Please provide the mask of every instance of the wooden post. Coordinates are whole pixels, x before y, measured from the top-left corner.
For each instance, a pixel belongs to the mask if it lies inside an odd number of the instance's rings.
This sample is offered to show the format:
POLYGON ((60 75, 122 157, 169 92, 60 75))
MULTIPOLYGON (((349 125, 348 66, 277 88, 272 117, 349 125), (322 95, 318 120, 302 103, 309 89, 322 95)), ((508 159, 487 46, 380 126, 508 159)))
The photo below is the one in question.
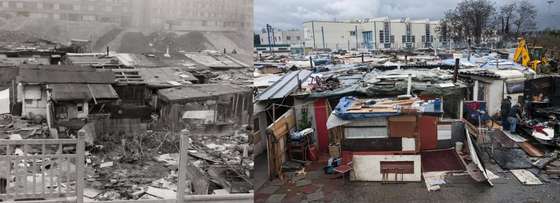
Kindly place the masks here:
POLYGON ((79 131, 78 134, 78 140, 77 144, 76 151, 77 156, 76 161, 76 202, 81 203, 83 203, 83 193, 85 184, 84 180, 85 176, 85 131, 79 131))
POLYGON ((184 196, 185 196, 184 192, 186 188, 186 175, 187 171, 188 155, 188 137, 189 131, 185 129, 181 131, 180 138, 180 146, 179 167, 179 171, 178 184, 177 182, 178 187, 176 195, 177 195, 177 202, 181 202, 180 203, 184 202, 184 196))

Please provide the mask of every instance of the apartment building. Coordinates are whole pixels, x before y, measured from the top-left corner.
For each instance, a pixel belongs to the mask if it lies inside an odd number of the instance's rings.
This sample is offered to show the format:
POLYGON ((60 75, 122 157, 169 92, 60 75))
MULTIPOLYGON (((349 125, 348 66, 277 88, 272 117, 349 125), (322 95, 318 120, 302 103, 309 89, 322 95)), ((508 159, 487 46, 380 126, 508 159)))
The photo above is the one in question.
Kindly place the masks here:
POLYGON ((143 11, 141 15, 142 22, 149 27, 162 28, 179 31, 190 31, 194 30, 205 31, 230 31, 249 30, 252 26, 253 14, 253 0, 142 0, 143 11))
POLYGON ((26 17, 44 19, 75 21, 112 23, 124 26, 131 26, 134 18, 131 5, 138 0, 0 0, 0 12, 11 17, 26 17))
POLYGON ((271 44, 280 45, 289 45, 292 47, 303 47, 304 45, 304 36, 303 31, 294 29, 288 30, 276 30, 276 29, 268 31, 266 28, 262 29, 260 33, 258 33, 260 40, 260 45, 267 45, 271 44), (270 35, 270 39, 269 41, 269 37, 270 35))
POLYGON ((390 19, 386 17, 378 18, 351 21, 309 21, 304 23, 304 35, 305 47, 310 48, 319 48, 342 49, 350 50, 365 49, 371 50, 400 49, 434 48, 445 47, 449 45, 447 37, 440 35, 438 31, 439 21, 430 21, 429 19, 419 20, 412 20, 408 18, 396 19, 390 19))
POLYGON ((18 16, 23 17, 84 22, 96 22, 113 23, 125 27, 132 27, 146 29, 166 29, 176 31, 233 31, 246 30, 250 33, 252 26, 253 0, 0 0, 0 12, 14 17, 18 16))

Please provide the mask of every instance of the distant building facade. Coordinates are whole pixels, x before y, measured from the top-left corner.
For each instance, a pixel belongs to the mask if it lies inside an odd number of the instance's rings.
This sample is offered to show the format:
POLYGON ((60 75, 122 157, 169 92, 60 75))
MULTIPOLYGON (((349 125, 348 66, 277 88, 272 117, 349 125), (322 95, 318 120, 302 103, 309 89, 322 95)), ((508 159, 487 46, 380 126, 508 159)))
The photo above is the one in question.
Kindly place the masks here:
POLYGON ((260 45, 267 45, 271 44, 276 45, 289 45, 292 47, 303 47, 304 45, 304 35, 303 31, 299 30, 276 30, 268 32, 266 28, 265 28, 259 33, 258 33, 260 40, 260 45), (270 39, 269 41, 269 37, 270 35, 270 39))
POLYGON ((12 17, 21 16, 33 18, 74 21, 79 22, 96 22, 113 23, 125 27, 132 27, 146 29, 160 29, 164 28, 176 31, 227 31, 250 30, 252 26, 253 0, 0 0, 0 13, 11 15, 12 17))
POLYGON ((135 12, 134 13, 131 5, 138 0, 0 0, 0 12, 15 17, 27 17, 41 19, 63 20, 72 21, 95 22, 113 23, 123 26, 130 26, 132 25, 135 12))
POLYGON ((441 48, 449 46, 448 38, 444 35, 440 36, 438 31, 439 21, 421 20, 410 20, 409 18, 395 19, 390 19, 387 17, 354 21, 309 21, 304 23, 304 35, 305 47, 317 49, 323 48, 353 50, 366 49, 370 50, 399 49, 436 48, 441 48))
POLYGON ((139 24, 145 27, 162 28, 179 31, 190 31, 194 30, 203 31, 230 31, 249 30, 252 28, 253 14, 253 0, 139 0, 142 12, 138 16, 139 24))

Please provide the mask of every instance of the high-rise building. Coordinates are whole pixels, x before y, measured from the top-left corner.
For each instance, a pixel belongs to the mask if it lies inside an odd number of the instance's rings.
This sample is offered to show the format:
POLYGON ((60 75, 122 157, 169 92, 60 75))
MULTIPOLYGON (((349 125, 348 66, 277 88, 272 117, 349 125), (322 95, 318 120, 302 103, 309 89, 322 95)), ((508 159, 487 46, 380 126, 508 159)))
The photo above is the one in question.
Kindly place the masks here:
POLYGON ((145 28, 162 28, 177 31, 190 31, 194 30, 205 31, 235 31, 246 30, 250 31, 252 27, 253 0, 140 0, 143 13, 139 16, 141 20, 141 26, 145 28))
POLYGON ((0 12, 11 17, 25 17, 58 20, 113 23, 125 27, 132 27, 151 30, 156 29, 166 29, 176 31, 232 31, 247 30, 249 36, 252 26, 253 0, 0 0, 0 12))
POLYGON ((127 27, 128 26, 132 26, 133 13, 131 5, 137 0, 0 0, 0 12, 9 17, 26 17, 42 19, 64 20, 71 21, 97 22, 112 23, 127 27))

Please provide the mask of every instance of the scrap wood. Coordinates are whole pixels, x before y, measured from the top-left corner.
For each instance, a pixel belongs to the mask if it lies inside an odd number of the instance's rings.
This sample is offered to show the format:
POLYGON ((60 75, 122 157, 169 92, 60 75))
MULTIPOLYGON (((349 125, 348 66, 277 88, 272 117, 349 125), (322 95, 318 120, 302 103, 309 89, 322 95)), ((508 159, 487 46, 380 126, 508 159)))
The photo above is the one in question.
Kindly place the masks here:
POLYGON ((175 199, 176 197, 176 192, 171 190, 158 188, 153 187, 149 186, 146 192, 146 193, 159 198, 164 199, 175 199))
POLYGON ((550 174, 560 174, 560 169, 556 169, 552 170, 546 170, 545 173, 550 174))
POLYGON ((531 172, 527 170, 523 169, 519 169, 515 170, 510 170, 513 174, 522 184, 527 185, 542 185, 543 183, 531 172))
POLYGON ((385 113, 383 112, 392 113, 397 113, 398 111, 392 108, 363 108, 359 110, 349 110, 348 113, 370 113, 368 112, 377 113, 385 113))
POLYGON ((550 157, 543 158, 536 161, 532 163, 532 165, 537 167, 541 169, 542 169, 546 166, 551 162, 556 160, 558 157, 558 152, 554 152, 550 157))
POLYGON ((543 152, 532 145, 527 141, 526 141, 522 143, 518 143, 519 146, 529 155, 533 157, 543 157, 544 155, 544 153, 543 152))
POLYGON ((550 161, 549 166, 556 167, 560 167, 560 160, 556 160, 556 161, 551 162, 550 161))
POLYGON ((524 138, 519 135, 515 134, 511 134, 510 132, 502 130, 499 130, 505 135, 512 140, 519 143, 525 142, 528 140, 524 138))

